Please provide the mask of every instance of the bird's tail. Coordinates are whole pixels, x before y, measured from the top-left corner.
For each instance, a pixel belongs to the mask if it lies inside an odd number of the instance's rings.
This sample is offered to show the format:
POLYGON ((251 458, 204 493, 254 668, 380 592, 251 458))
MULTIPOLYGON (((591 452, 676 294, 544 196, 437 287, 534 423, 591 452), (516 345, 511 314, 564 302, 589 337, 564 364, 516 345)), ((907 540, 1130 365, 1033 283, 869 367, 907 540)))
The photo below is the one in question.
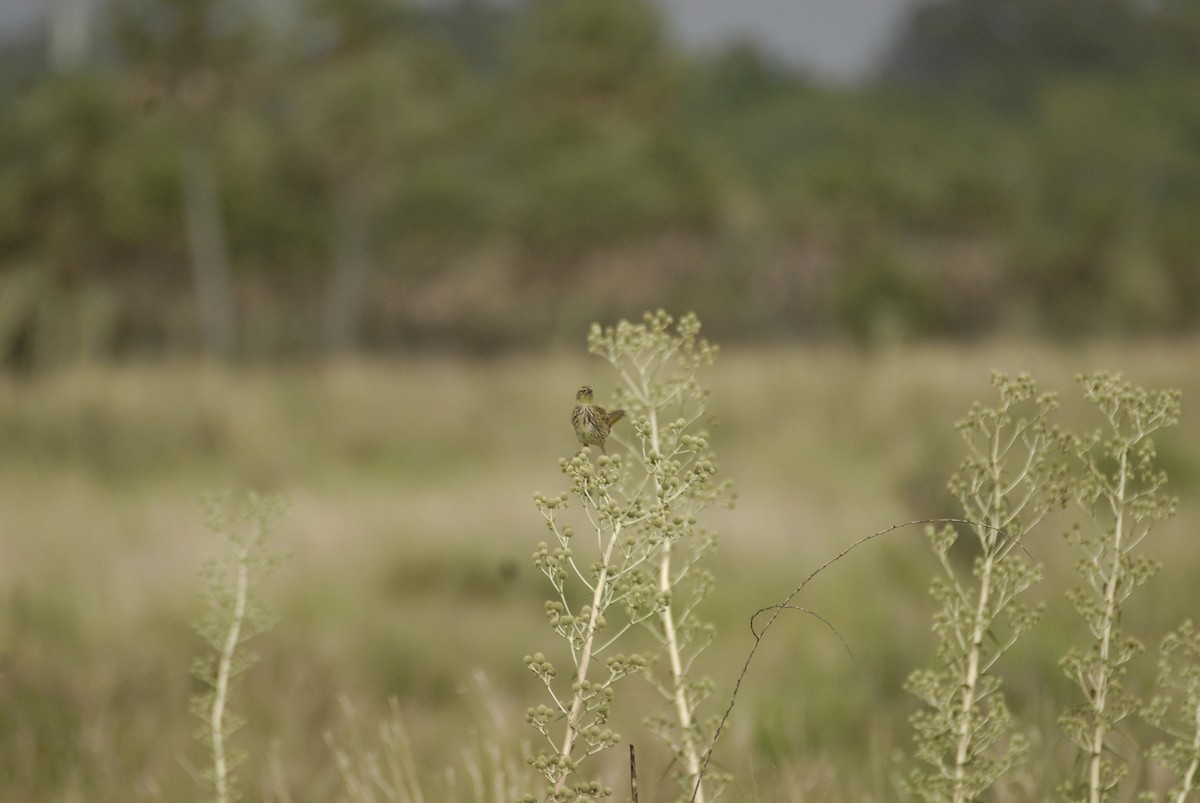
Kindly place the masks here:
POLYGON ((619 420, 625 416, 625 410, 621 409, 609 412, 608 417, 608 422, 610 426, 614 424, 619 420))

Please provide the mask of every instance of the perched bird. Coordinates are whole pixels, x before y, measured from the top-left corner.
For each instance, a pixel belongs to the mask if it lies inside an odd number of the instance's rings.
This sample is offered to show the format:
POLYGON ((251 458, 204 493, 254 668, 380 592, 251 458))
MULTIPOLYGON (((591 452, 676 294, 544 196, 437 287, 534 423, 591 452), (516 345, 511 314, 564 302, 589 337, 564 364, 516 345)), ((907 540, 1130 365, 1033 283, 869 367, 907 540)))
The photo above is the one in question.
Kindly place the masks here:
POLYGON ((606 453, 605 442, 610 434, 611 426, 625 415, 625 410, 606 411, 603 407, 593 403, 593 389, 585 384, 578 390, 576 396, 577 403, 572 414, 572 423, 576 435, 582 446, 595 445, 600 447, 601 451, 606 453))

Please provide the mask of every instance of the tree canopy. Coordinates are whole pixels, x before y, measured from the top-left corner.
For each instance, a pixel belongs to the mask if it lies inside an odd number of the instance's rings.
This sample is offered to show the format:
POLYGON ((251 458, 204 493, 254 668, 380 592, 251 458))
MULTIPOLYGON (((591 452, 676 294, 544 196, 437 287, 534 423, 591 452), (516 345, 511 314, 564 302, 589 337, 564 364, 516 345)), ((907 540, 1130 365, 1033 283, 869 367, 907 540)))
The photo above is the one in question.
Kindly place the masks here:
POLYGON ((741 44, 701 55, 682 53, 647 0, 533 0, 508 12, 470 2, 427 11, 390 0, 311 0, 270 25, 251 5, 218 0, 120 0, 99 29, 113 33, 103 57, 77 71, 40 71, 0 109, 0 365, 27 366, 85 357, 210 348, 233 355, 264 356, 332 349, 450 346, 483 350, 544 343, 598 316, 657 305, 694 307, 722 337, 837 337, 974 336, 1019 328, 1064 335, 1119 331, 1164 334, 1196 330, 1200 317, 1200 109, 1187 98, 1200 97, 1200 13, 1190 0, 942 0, 915 9, 871 81, 852 87, 824 85, 741 44))

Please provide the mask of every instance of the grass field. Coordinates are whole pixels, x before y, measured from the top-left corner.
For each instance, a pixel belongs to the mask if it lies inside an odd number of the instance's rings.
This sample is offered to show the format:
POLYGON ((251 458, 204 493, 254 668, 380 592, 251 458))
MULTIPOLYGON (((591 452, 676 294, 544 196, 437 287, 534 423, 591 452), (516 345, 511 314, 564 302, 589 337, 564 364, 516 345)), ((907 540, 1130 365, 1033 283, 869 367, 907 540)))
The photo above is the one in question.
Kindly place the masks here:
MULTIPOLYGON (((215 545, 204 530, 198 500, 205 491, 252 488, 283 493, 293 505, 273 540, 291 558, 261 590, 281 619, 255 646, 262 660, 245 676, 234 702, 250 723, 234 740, 250 755, 242 770, 246 800, 330 801, 342 793, 326 730, 339 745, 370 737, 397 697, 429 800, 493 800, 470 791, 473 744, 518 757, 531 734, 523 715, 545 692, 521 664, 526 653, 557 648, 541 608, 548 589, 528 558, 545 533, 531 496, 564 490, 557 460, 577 450, 567 419, 576 386, 588 381, 603 402, 615 380, 601 361, 553 353, 482 361, 414 358, 299 366, 223 368, 204 364, 93 366, 0 382, 0 801, 199 800, 195 777, 205 758, 187 702, 196 689, 188 665, 204 647, 188 626, 197 612, 197 570, 215 545)), ((855 540, 896 522, 957 512, 943 486, 961 456, 953 424, 975 399, 990 401, 989 371, 1028 371, 1063 397, 1062 420, 1080 428, 1095 427, 1071 377, 1098 368, 1119 370, 1146 387, 1178 386, 1184 393, 1184 421, 1156 442, 1181 513, 1147 541, 1147 552, 1166 559, 1166 570, 1133 598, 1126 625, 1152 645, 1183 617, 1200 615, 1194 568, 1200 561, 1200 364, 1191 341, 1172 343, 930 345, 865 354, 833 347, 729 350, 709 376, 721 473, 737 482, 738 506, 710 517, 722 538, 708 614, 720 631, 705 660, 718 689, 709 713, 722 709, 750 643, 746 622, 753 611, 780 599, 811 570, 855 540)), ((934 663, 927 587, 935 565, 918 527, 867 544, 824 574, 799 601, 834 622, 853 654, 820 625, 798 615, 777 626, 752 667, 715 761, 736 776, 726 799, 737 801, 896 801, 915 700, 900 688, 910 669, 934 663)), ((1065 520, 1052 522, 1026 545, 1048 568, 1039 592, 1051 607, 1044 623, 1007 655, 1003 673, 1015 712, 1036 736, 1035 764, 1003 800, 1039 800, 1070 767, 1070 748, 1054 721, 1071 692, 1056 663, 1082 628, 1061 594, 1076 581, 1060 533, 1065 520)), ((667 800, 666 754, 639 725, 651 697, 638 691, 618 702, 619 729, 640 748, 643 801, 667 800)), ((623 750, 606 774, 623 793, 623 750)), ((1134 688, 1153 672, 1152 656, 1138 661, 1134 688)))

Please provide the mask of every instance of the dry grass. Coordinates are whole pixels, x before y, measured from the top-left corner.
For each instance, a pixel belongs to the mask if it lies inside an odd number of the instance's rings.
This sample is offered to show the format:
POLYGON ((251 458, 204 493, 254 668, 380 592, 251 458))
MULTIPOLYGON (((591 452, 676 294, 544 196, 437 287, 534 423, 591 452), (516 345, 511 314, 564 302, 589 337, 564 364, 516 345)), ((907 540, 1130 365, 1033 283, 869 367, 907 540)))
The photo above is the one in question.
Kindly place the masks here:
MULTIPOLYGON (((222 369, 211 365, 139 365, 82 368, 30 379, 0 378, 0 692, 0 801, 194 799, 188 766, 199 761, 187 707, 189 661, 200 645, 190 631, 197 566, 212 545, 202 529, 197 499, 201 491, 245 486, 282 491, 294 502, 276 542, 293 556, 265 591, 284 619, 258 646, 264 660, 246 678, 239 703, 253 724, 236 739, 251 752, 249 800, 328 801, 338 788, 337 770, 321 733, 343 727, 339 696, 383 720, 389 696, 398 695, 420 767, 454 767, 474 720, 462 694, 477 667, 486 672, 511 729, 494 737, 509 750, 528 736, 521 712, 536 690, 520 656, 553 646, 541 619, 542 588, 527 559, 543 532, 530 497, 561 488, 557 459, 576 449, 567 419, 575 387, 587 381, 602 402, 612 383, 598 363, 551 354, 478 361, 409 359, 299 367, 222 369)), ((1194 342, 1048 348, 1024 344, 936 345, 866 354, 832 348, 730 351, 711 375, 721 469, 739 484, 739 507, 714 522, 723 535, 717 589, 708 611, 723 634, 708 659, 719 690, 727 689, 749 643, 744 622, 751 611, 782 596, 811 568, 856 538, 896 521, 949 512, 942 484, 959 457, 952 424, 974 398, 987 398, 990 369, 1031 370, 1045 387, 1061 390, 1068 416, 1083 411, 1070 376, 1099 367, 1123 370, 1139 383, 1184 389, 1184 422, 1159 451, 1184 500, 1180 516, 1148 546, 1169 564, 1131 613, 1150 642, 1200 602, 1184 569, 1200 559, 1200 421, 1193 411, 1200 392, 1194 342)), ((906 671, 929 656, 927 583, 933 564, 915 530, 857 552, 817 582, 803 605, 821 609, 846 636, 856 660, 818 625, 798 617, 778 628, 758 659, 718 760, 741 778, 730 800, 893 800, 891 752, 908 744, 904 718, 913 704, 899 689, 906 671)), ((1045 734, 1053 754, 1058 645, 1074 625, 1072 614, 1063 607, 1016 654, 1011 674, 1015 703, 1045 734)), ((648 737, 639 743, 643 800, 653 800, 664 768, 648 737)), ((1059 540, 1049 531, 1034 551, 1068 582, 1059 540)), ((625 712, 634 721, 645 700, 629 698, 625 712)))

